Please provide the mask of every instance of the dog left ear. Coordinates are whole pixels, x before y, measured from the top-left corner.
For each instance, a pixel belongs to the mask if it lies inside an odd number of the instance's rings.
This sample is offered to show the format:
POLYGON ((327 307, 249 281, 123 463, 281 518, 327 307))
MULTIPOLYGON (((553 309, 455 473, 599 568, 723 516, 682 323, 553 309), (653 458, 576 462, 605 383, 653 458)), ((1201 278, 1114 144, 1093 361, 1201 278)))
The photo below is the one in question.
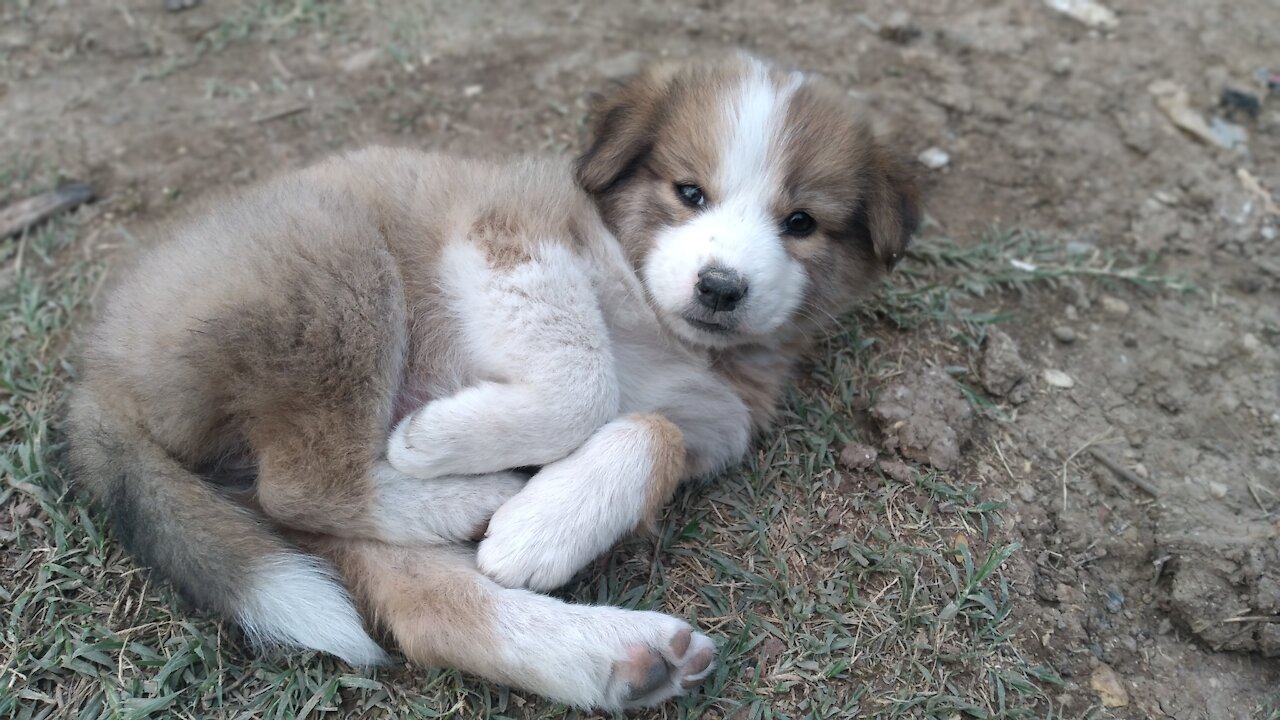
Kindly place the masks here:
POLYGON ((864 203, 866 229, 876 258, 885 270, 892 270, 904 255, 911 238, 918 229, 921 221, 920 199, 916 175, 902 154, 887 145, 877 142, 869 155, 867 187, 864 203))
POLYGON ((577 182, 582 188, 593 195, 605 192, 620 180, 644 158, 652 148, 667 79, 662 67, 653 66, 641 74, 619 84, 596 99, 591 115, 590 146, 575 164, 577 182))

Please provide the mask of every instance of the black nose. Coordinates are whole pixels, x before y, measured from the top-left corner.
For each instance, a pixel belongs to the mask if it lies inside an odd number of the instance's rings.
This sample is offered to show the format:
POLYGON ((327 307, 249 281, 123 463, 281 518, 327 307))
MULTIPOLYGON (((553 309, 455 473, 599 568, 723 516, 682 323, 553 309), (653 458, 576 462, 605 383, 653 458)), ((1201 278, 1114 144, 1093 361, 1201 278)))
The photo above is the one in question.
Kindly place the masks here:
POLYGON ((745 279, 735 271, 718 268, 705 268, 699 272, 699 280, 696 287, 699 302, 704 306, 714 311, 730 311, 747 295, 748 285, 745 279))

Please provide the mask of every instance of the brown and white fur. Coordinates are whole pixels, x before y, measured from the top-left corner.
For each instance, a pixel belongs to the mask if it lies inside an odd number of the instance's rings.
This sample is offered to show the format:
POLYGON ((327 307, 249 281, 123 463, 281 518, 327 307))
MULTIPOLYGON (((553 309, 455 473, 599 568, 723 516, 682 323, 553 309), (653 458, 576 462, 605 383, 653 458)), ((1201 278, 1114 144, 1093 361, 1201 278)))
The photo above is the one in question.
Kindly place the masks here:
POLYGON ((610 709, 655 704, 696 685, 711 669, 715 645, 682 620, 656 613, 567 604, 532 591, 554 588, 653 516, 683 479, 716 472, 742 459, 754 432, 766 426, 795 362, 844 309, 901 256, 916 222, 915 191, 899 161, 869 134, 837 91, 815 80, 738 55, 704 62, 655 66, 602 97, 576 178, 553 162, 494 164, 381 148, 352 153, 278 179, 204 215, 146 254, 108 297, 88 342, 67 418, 73 474, 104 505, 123 543, 198 604, 236 621, 257 641, 323 650, 360 666, 386 659, 367 629, 383 632, 414 662, 455 667, 576 705, 610 709), (528 482, 512 468, 538 467, 528 482))

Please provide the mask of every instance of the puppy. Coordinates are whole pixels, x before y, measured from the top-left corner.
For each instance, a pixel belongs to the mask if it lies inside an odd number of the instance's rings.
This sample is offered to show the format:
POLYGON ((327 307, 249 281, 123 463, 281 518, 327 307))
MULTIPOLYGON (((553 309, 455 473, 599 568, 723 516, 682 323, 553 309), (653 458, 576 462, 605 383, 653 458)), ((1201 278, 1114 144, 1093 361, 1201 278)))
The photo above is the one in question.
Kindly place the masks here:
POLYGON ((753 433, 767 426, 795 363, 842 311, 900 258, 917 221, 915 189, 901 162, 870 136, 837 91, 809 78, 738 55, 706 62, 655 66, 603 96, 596 110, 590 147, 576 164, 576 179, 554 162, 495 164, 382 148, 353 153, 278 179, 208 213, 144 255, 107 298, 86 346, 67 421, 72 475, 102 503, 124 545, 196 603, 236 622, 257 642, 323 650, 358 665, 381 663, 386 655, 365 627, 385 633, 413 662, 457 668, 575 705, 608 709, 654 705, 695 686, 713 667, 714 644, 681 620, 657 613, 572 605, 529 591, 556 587, 626 534, 649 521, 683 479, 718 471, 744 457, 753 433), (540 467, 527 482, 511 468, 540 467))

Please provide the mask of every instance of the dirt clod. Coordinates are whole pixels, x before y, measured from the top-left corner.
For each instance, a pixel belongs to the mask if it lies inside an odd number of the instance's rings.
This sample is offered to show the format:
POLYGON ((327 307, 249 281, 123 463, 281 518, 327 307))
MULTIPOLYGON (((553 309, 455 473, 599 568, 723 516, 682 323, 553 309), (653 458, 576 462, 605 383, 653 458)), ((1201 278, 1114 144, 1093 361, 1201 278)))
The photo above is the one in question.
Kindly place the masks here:
POLYGON ((987 333, 980 368, 980 373, 983 386, 988 392, 997 397, 1005 397, 1014 404, 1021 404, 1030 398, 1029 367, 1019 353, 1017 345, 1008 334, 998 329, 992 329, 987 333))
POLYGON ((1280 530, 1273 524, 1259 521, 1242 523, 1234 516, 1210 506, 1200 510, 1196 532, 1185 532, 1173 523, 1161 539, 1177 562, 1171 563, 1169 587, 1169 605, 1174 617, 1210 648, 1235 652, 1256 652, 1268 657, 1280 657, 1280 647, 1274 641, 1274 617, 1280 617, 1280 530))
POLYGON ((870 446, 855 442, 850 442, 842 450, 840 456, 840 463, 851 470, 866 470, 873 466, 878 456, 878 451, 870 446))
POLYGON ((880 423, 886 449, 896 449, 905 457, 914 461, 927 463, 940 470, 951 469, 958 461, 961 446, 967 438, 972 422, 972 411, 955 381, 935 367, 909 373, 881 392, 871 412, 880 423))
POLYGON ((910 466, 905 463, 894 460, 880 460, 879 467, 882 472, 891 479, 901 483, 907 483, 911 482, 912 471, 910 466))

